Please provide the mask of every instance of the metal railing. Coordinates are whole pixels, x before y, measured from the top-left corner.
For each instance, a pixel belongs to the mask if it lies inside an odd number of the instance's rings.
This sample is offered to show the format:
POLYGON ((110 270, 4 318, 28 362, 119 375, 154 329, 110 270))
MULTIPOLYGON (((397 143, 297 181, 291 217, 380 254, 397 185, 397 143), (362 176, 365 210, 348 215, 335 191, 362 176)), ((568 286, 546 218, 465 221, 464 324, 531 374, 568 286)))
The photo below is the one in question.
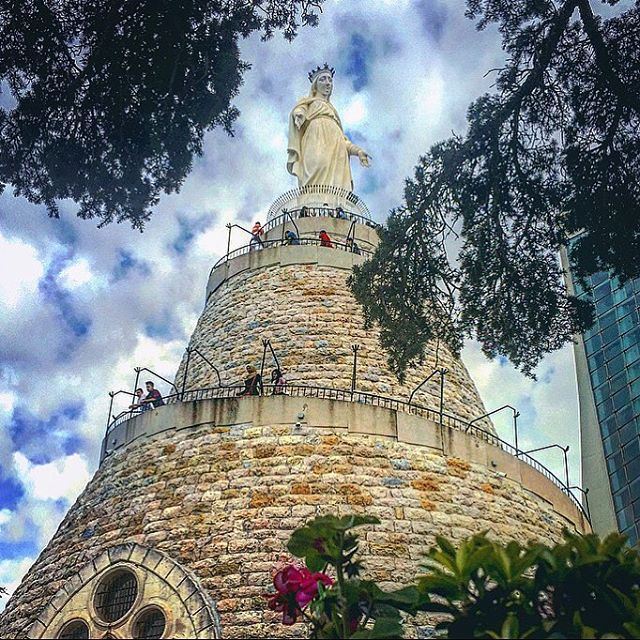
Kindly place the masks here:
MULTIPOLYGON (((403 412, 425 418, 438 424, 470 434, 516 457, 533 468, 562 490, 572 501, 590 523, 590 516, 587 505, 586 511, 582 503, 573 493, 573 489, 583 490, 575 486, 569 486, 542 463, 493 433, 469 421, 441 410, 428 407, 412 402, 366 392, 309 385, 286 384, 283 388, 277 386, 278 394, 275 385, 264 384, 262 395, 286 395, 292 397, 300 397, 352 402, 403 412)), ((196 402, 205 400, 249 397, 244 395, 245 385, 231 385, 188 390, 163 397, 165 404, 174 404, 178 402, 196 402)), ((105 441, 114 428, 143 411, 127 410, 113 416, 112 422, 108 423, 105 441)))
POLYGON ((354 193, 346 189, 330 185, 309 185, 302 187, 294 188, 284 193, 275 200, 268 210, 267 219, 269 221, 278 216, 284 207, 293 202, 299 203, 299 197, 314 196, 322 196, 322 200, 333 201, 337 199, 345 204, 347 208, 355 208, 362 217, 371 220, 371 215, 367 206, 361 198, 354 193))
MULTIPOLYGON (((325 246, 320 238, 311 238, 299 237, 297 245, 285 239, 267 240, 256 241, 238 248, 221 257, 213 266, 211 272, 228 261, 239 256, 252 252, 280 246, 325 246)), ((371 251, 358 247, 358 251, 354 251, 351 245, 344 243, 331 240, 332 247, 324 247, 330 250, 331 249, 341 250, 358 255, 362 255, 366 257, 371 257, 372 253, 371 251)))
POLYGON ((280 225, 284 224, 289 220, 295 220, 307 218, 324 217, 349 221, 370 227, 375 229, 379 226, 369 218, 359 214, 333 207, 319 206, 303 206, 286 210, 269 220, 262 228, 265 233, 280 225))

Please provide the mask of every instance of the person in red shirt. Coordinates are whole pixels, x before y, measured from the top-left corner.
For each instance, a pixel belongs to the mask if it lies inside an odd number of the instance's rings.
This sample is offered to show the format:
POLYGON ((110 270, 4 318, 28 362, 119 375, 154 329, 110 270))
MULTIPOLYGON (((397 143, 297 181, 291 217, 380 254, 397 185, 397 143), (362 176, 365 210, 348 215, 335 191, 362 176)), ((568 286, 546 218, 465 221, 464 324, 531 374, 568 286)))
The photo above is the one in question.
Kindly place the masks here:
POLYGON ((332 245, 331 239, 327 232, 324 229, 319 232, 320 246, 331 248, 333 248, 333 243, 332 245))
POLYGON ((264 245, 260 236, 263 235, 264 231, 259 221, 256 221, 252 228, 251 232, 252 234, 252 238, 250 242, 250 248, 257 245, 263 247, 264 245))

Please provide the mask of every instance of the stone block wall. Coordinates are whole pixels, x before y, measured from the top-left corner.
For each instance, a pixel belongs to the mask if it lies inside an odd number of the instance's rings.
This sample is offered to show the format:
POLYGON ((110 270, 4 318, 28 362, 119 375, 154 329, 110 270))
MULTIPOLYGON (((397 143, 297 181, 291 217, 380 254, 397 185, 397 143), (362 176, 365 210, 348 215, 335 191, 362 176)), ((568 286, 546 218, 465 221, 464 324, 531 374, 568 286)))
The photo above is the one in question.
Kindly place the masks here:
MULTIPOLYGON (((377 328, 365 330, 361 309, 351 293, 347 283, 353 261, 349 253, 325 248, 286 247, 259 251, 247 263, 248 267, 225 281, 210 295, 190 341, 190 346, 198 349, 221 370, 224 384, 240 384, 245 375, 245 366, 250 363, 260 369, 264 340, 269 338, 289 383, 350 389, 353 363, 352 344, 359 344, 356 388, 361 391, 407 400, 413 389, 437 367, 448 368, 444 392, 445 411, 468 420, 487 413, 476 388, 463 363, 452 355, 444 344, 431 344, 421 365, 408 371, 403 384, 389 369, 386 355, 379 346, 377 328)), ((193 389, 218 385, 217 377, 207 363, 194 354, 190 360, 186 389, 193 389)), ((439 407, 439 376, 435 375, 416 395, 414 401, 435 409, 439 407)), ((186 357, 176 373, 176 385, 181 389, 186 357)), ((275 365, 269 352, 264 373, 266 381, 275 365)), ((492 423, 486 418, 477 425, 493 431, 492 423)))
MULTIPOLYGON (((402 443, 396 438, 352 433, 346 428, 244 423, 224 426, 209 423, 169 425, 151 437, 140 437, 108 456, 10 600, 0 620, 0 637, 24 637, 34 620, 61 588, 77 579, 77 570, 102 554, 110 546, 131 543, 158 550, 196 578, 219 612, 224 638, 305 637, 303 626, 283 627, 266 607, 262 594, 270 588, 272 572, 288 558, 285 543, 293 530, 320 513, 367 513, 381 518, 381 524, 363 531, 366 574, 386 586, 401 585, 419 573, 423 554, 438 533, 456 541, 473 533, 488 530, 498 539, 558 541, 563 527, 581 528, 581 524, 557 513, 551 503, 510 478, 499 477, 490 467, 461 457, 445 456, 436 448, 402 443)), ((159 423, 166 407, 156 410, 159 423)))

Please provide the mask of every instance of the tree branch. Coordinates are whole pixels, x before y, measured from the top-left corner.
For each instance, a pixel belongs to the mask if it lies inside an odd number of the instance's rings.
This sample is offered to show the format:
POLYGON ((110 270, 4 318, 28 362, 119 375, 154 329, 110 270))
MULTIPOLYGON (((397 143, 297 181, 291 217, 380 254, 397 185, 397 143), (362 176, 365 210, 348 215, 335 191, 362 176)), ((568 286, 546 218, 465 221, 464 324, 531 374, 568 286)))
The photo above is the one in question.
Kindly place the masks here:
POLYGON ((619 98, 624 104, 640 114, 640 98, 637 93, 627 91, 626 87, 617 75, 615 66, 598 25, 597 21, 590 5, 589 0, 578 0, 578 7, 585 31, 593 47, 597 65, 602 73, 604 78, 611 89, 619 98))
POLYGON ((550 62, 572 14, 581 0, 567 0, 558 12, 556 17, 548 34, 542 44, 542 51, 532 70, 523 83, 508 99, 500 111, 500 120, 504 121, 514 107, 520 104, 524 97, 532 92, 542 81, 544 72, 550 62))

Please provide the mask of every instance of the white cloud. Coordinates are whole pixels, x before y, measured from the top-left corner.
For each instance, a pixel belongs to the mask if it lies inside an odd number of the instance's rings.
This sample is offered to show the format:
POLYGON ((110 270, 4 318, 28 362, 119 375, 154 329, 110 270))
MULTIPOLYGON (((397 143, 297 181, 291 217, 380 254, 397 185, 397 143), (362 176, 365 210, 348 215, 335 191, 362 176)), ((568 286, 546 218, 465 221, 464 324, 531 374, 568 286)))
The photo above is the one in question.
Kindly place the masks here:
POLYGON ((359 124, 367 118, 367 108, 365 98, 362 94, 356 94, 345 108, 341 117, 344 126, 348 127, 359 124))
POLYGON ((0 560, 0 585, 6 588, 8 595, 0 599, 0 612, 3 610, 9 597, 18 586, 22 577, 33 563, 35 558, 29 556, 12 560, 0 560))
POLYGON ((63 269, 58 275, 58 279, 63 286, 68 289, 73 290, 83 286, 95 279, 95 277, 86 258, 81 258, 72 262, 63 269))
POLYGON ((36 499, 43 500, 57 500, 63 498, 68 502, 75 500, 90 478, 87 462, 82 456, 76 453, 46 464, 34 464, 20 452, 15 452, 13 458, 17 476, 31 495, 36 499))
POLYGON ((14 309, 27 297, 33 294, 37 289, 38 283, 44 272, 44 268, 39 255, 35 248, 29 244, 19 239, 9 239, 0 233, 0 285, 0 309, 4 306, 9 309, 14 309))

